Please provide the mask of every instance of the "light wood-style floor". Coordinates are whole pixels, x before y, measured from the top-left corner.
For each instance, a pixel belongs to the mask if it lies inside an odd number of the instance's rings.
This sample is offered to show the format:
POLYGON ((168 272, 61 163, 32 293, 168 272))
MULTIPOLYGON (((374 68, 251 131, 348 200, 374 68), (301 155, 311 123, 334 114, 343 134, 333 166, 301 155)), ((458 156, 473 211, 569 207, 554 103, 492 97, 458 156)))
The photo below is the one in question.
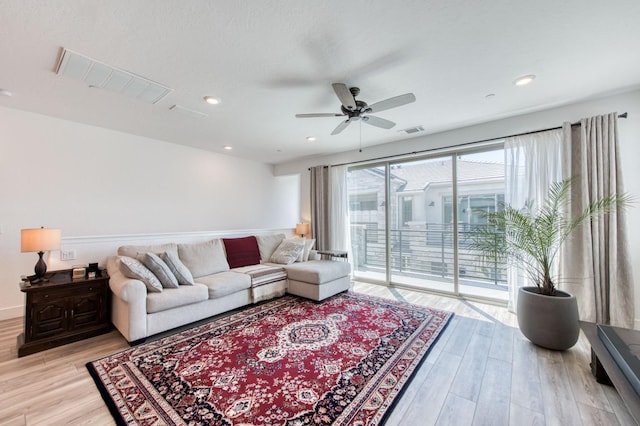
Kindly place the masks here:
MULTIPOLYGON (((532 345, 518 331, 515 317, 504 308, 433 295, 360 283, 353 285, 356 291, 451 311, 456 315, 429 354, 387 421, 387 425, 518 425, 635 425, 615 390, 597 383, 589 372, 590 348, 583 336, 575 347, 565 352, 548 351, 532 345)), ((127 343, 116 331, 100 336, 17 359, 16 336, 21 332, 22 319, 0 321, 0 425, 113 425, 113 421, 85 367, 85 363, 127 348, 127 343)))

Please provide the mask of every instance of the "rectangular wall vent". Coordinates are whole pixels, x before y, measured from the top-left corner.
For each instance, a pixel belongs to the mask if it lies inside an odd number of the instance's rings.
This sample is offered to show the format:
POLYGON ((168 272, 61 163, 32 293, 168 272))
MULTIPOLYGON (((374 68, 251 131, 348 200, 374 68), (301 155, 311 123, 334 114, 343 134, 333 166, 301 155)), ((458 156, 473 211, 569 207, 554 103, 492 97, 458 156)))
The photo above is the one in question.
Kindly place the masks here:
POLYGON ((412 134, 424 131, 424 130, 423 126, 414 126, 416 127, 412 127, 400 130, 398 131, 408 134, 412 134))
POLYGON ((89 86, 106 89, 130 97, 154 104, 173 91, 171 88, 124 70, 107 65, 72 51, 64 49, 56 71, 58 75, 82 81, 89 86))

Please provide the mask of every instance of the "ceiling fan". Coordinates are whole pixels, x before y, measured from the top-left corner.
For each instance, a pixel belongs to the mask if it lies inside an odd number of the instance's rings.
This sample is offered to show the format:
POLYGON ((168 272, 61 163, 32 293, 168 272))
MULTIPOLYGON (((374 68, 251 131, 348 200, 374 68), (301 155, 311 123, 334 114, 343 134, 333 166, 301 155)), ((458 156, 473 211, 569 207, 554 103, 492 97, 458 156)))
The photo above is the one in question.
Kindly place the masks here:
POLYGON ((331 135, 335 135, 341 132, 353 121, 361 120, 366 123, 380 128, 389 129, 393 127, 397 123, 368 114, 375 113, 404 105, 416 101, 414 93, 408 93, 383 100, 370 105, 363 101, 354 99, 360 94, 360 89, 357 87, 348 88, 344 83, 333 83, 332 86, 334 91, 342 104, 341 109, 342 113, 320 113, 296 114, 296 118, 335 117, 340 117, 347 116, 348 118, 340 123, 332 132, 331 135))

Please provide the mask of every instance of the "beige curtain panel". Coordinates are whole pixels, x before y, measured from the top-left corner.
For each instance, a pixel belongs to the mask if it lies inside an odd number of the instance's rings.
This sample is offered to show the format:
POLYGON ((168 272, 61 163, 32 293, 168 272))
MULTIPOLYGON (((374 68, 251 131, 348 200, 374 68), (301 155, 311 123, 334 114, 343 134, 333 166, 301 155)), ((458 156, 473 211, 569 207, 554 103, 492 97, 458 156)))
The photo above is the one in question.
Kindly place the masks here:
MULTIPOLYGON (((562 287, 577 296, 581 320, 632 328, 634 317, 632 273, 628 249, 624 210, 618 210, 583 226, 575 232, 564 248, 561 265, 562 269, 562 287)), ((571 216, 577 215, 593 200, 613 194, 624 193, 619 157, 617 119, 617 113, 582 119, 579 126, 572 126, 568 122, 563 125, 563 144, 569 155, 565 157, 569 163, 565 167, 565 177, 575 176, 576 180, 571 193, 571 216)))

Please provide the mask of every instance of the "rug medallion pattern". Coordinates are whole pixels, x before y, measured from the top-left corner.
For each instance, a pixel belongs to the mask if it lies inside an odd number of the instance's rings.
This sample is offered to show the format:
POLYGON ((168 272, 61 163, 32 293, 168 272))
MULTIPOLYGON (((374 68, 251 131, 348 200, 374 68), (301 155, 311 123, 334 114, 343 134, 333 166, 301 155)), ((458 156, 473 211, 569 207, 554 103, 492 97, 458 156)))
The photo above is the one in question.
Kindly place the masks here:
POLYGON ((452 315, 448 312, 352 293, 343 293, 318 303, 290 296, 268 302, 157 341, 148 343, 87 364, 116 421, 120 424, 161 425, 370 425, 381 424, 398 396, 452 315))

